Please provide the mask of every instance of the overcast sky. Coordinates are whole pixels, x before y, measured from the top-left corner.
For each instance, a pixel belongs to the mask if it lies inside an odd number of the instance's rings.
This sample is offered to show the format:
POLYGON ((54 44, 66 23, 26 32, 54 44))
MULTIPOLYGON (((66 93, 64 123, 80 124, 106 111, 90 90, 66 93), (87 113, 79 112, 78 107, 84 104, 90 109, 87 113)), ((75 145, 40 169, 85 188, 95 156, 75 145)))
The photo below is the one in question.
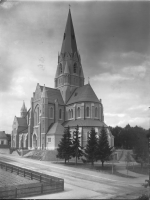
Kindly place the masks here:
MULTIPOLYGON (((90 83, 99 99, 102 99, 104 110, 104 115, 106 124, 112 126, 124 126, 129 123, 132 126, 138 125, 146 129, 149 127, 150 115, 150 56, 150 2, 93 2, 83 2, 71 2, 71 10, 78 49, 80 53, 86 84, 88 80, 90 76, 90 83)), ((37 83, 53 88, 58 57, 58 52, 60 51, 68 13, 68 6, 69 2, 5 2, 0 5, 0 130, 4 130, 8 133, 11 133, 14 116, 20 116, 20 110, 24 99, 28 110, 30 107, 30 100, 36 88, 37 83)))

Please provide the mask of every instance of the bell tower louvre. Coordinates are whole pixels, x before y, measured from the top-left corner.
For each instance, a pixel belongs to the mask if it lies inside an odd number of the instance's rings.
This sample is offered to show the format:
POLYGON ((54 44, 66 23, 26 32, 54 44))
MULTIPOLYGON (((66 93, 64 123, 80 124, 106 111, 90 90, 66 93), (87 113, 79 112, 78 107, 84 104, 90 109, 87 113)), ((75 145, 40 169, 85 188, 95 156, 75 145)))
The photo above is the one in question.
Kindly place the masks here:
POLYGON ((55 78, 55 88, 59 89, 61 92, 62 98, 63 96, 64 103, 66 103, 74 91, 77 87, 82 87, 84 84, 84 77, 83 70, 82 68, 80 55, 77 48, 76 39, 74 31, 72 19, 71 14, 70 8, 69 11, 66 26, 63 38, 63 40, 60 54, 58 54, 58 63, 55 78))

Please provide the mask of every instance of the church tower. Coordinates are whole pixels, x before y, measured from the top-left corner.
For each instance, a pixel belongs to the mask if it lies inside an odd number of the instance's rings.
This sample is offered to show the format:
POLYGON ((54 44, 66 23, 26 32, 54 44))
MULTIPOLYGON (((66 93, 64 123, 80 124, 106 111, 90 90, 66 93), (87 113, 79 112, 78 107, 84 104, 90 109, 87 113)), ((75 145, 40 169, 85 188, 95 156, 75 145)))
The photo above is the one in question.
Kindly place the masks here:
POLYGON ((20 114, 22 118, 26 117, 27 112, 27 108, 25 106, 24 100, 23 103, 20 114))
POLYGON ((46 135, 48 128, 48 99, 47 92, 44 84, 43 91, 41 97, 41 145, 42 149, 45 149, 46 145, 46 135))
POLYGON ((70 97, 76 87, 82 87, 84 84, 84 76, 81 63, 81 59, 78 51, 77 48, 76 40, 73 26, 70 8, 69 10, 68 17, 64 34, 63 39, 62 46, 60 54, 58 54, 58 64, 55 77, 55 88, 59 89, 61 92, 64 102, 66 103, 70 97))

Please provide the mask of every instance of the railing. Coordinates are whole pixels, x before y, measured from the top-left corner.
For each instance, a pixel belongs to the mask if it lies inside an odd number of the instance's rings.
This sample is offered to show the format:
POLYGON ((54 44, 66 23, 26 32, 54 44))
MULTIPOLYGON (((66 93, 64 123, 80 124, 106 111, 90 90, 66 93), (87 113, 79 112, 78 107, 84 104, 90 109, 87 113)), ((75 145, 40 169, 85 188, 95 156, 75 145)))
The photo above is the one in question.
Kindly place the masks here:
POLYGON ((32 171, 21 167, 16 166, 6 163, 0 161, 0 168, 12 173, 14 173, 23 177, 24 177, 28 178, 32 180, 33 179, 38 181, 41 183, 39 183, 20 185, 17 186, 0 188, 0 198, 4 198, 2 199, 9 198, 16 198, 21 197, 34 196, 42 194, 51 193, 55 192, 64 191, 64 180, 56 177, 44 174, 37 172, 32 171))
POLYGON ((6 144, 7 145, 3 144, 0 144, 0 148, 8 148, 6 149, 10 148, 10 145, 6 144))

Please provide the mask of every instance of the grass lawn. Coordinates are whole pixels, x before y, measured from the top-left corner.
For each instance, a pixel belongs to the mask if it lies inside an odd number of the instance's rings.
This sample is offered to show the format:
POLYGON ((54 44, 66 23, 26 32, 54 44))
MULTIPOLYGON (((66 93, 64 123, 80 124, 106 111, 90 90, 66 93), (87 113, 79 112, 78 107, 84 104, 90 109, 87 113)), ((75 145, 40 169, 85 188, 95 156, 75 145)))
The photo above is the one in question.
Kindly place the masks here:
MULTIPOLYGON (((87 163, 85 164, 80 161, 76 164, 74 163, 76 162, 68 162, 65 164, 64 162, 56 161, 58 162, 54 162, 52 163, 63 165, 63 166, 74 167, 82 169, 83 169, 87 170, 86 169, 99 172, 110 174, 112 174, 112 164, 110 163, 106 163, 108 162, 104 163, 103 169, 101 163, 99 162, 97 163, 96 161, 92 167, 91 163, 87 163)), ((113 169, 113 174, 121 177, 126 177, 133 178, 133 177, 122 174, 117 172, 114 164, 113 169)))
POLYGON ((133 172, 145 175, 148 175, 148 166, 143 166, 141 169, 141 165, 136 165, 133 167, 134 166, 129 166, 129 168, 128 169, 133 172))

